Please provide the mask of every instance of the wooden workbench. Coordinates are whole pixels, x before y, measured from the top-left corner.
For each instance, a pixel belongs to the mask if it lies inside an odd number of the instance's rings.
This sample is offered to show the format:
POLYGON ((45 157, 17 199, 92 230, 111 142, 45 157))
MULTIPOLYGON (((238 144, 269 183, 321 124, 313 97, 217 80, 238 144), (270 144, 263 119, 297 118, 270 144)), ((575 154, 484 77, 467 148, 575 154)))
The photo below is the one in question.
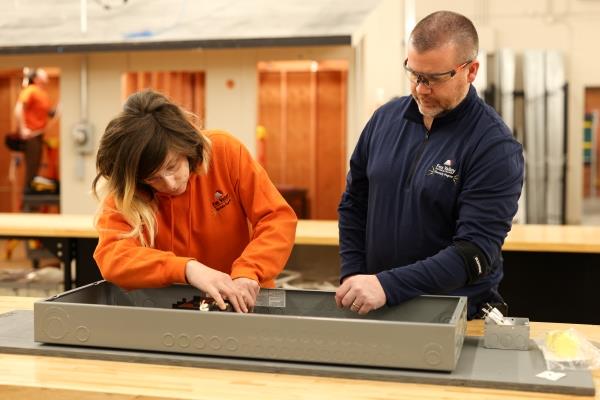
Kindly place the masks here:
MULTIPOLYGON (((514 224, 505 241, 503 251, 552 252, 583 253, 600 253, 600 226, 556 225, 550 225, 514 224)), ((337 246, 339 242, 337 221, 300 220, 297 229, 296 244, 325 245, 332 245, 337 246)))
MULTIPOLYGON (((600 226, 552 225, 529 225, 515 224, 509 233, 503 248, 504 251, 530 251, 584 253, 600 253, 600 226)), ((93 216, 89 215, 0 213, 0 236, 4 237, 17 236, 27 236, 67 238, 98 238, 97 233, 93 226, 93 216)), ((314 245, 337 246, 339 242, 337 220, 300 220, 297 227, 296 244, 305 245, 314 245)))
MULTIPOLYGON (((0 398, 13 400, 32 399, 52 400, 57 399, 129 399, 244 399, 312 399, 342 399, 346 400, 361 399, 397 400, 402 399, 504 399, 524 398, 547 399, 571 399, 575 397, 551 394, 501 390, 363 380, 237 371, 145 364, 39 356, 0 354, 0 398)), ((563 329, 572 326, 591 340, 600 342, 600 326, 531 323, 531 334, 532 338, 541 337, 549 329, 563 329)), ((15 309, 31 309, 35 298, 0 296, 0 314, 15 309)), ((482 335, 482 321, 471 321, 468 325, 468 335, 482 335)), ((595 398, 600 400, 600 371, 595 371, 593 376, 597 393, 595 398)), ((578 399, 592 399, 588 397, 574 396, 578 399)))
POLYGON ((34 236, 39 237, 66 238, 76 237, 81 238, 97 238, 98 235, 93 225, 93 215, 61 214, 23 213, 0 213, 0 236, 5 237, 9 237, 13 236, 22 237, 34 236))
MULTIPOLYGON (((76 279, 76 286, 78 286, 95 281, 101 278, 97 266, 92 257, 92 253, 96 246, 98 235, 93 226, 93 216, 87 215, 52 214, 34 213, 0 213, 0 238, 39 239, 47 249, 59 258, 64 266, 71 266, 72 261, 75 261, 76 279)), ((71 289, 73 280, 70 268, 63 268, 63 279, 65 291, 71 289)))

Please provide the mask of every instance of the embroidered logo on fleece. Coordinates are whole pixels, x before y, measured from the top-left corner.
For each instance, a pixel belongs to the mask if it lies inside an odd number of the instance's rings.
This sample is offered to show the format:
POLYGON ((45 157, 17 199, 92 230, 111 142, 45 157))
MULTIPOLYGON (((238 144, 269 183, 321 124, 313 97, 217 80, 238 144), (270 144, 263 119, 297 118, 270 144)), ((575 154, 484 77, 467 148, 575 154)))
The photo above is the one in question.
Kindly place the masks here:
POLYGON ((447 179, 451 179, 454 184, 458 184, 460 176, 456 173, 456 168, 454 167, 455 163, 453 160, 448 159, 442 164, 438 164, 431 166, 427 173, 428 176, 437 175, 447 179))
POLYGON ((214 194, 214 200, 212 203, 212 205, 215 211, 219 211, 220 210, 229 204, 231 200, 231 196, 227 193, 224 193, 219 190, 217 190, 214 194))

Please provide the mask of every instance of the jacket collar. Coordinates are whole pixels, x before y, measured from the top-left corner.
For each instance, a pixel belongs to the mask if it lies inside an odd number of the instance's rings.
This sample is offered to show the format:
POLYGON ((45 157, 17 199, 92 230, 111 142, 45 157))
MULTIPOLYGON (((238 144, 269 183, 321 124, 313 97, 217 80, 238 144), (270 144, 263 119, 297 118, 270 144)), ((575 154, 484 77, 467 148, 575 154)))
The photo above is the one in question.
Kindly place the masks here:
MULTIPOLYGON (((465 98, 453 109, 442 116, 434 118, 433 125, 437 126, 444 125, 464 115, 466 110, 468 110, 479 100, 476 89, 473 85, 470 85, 469 90, 465 98)), ((409 105, 405 114, 405 118, 418 123, 423 124, 423 117, 418 108, 416 101, 411 97, 409 105)))

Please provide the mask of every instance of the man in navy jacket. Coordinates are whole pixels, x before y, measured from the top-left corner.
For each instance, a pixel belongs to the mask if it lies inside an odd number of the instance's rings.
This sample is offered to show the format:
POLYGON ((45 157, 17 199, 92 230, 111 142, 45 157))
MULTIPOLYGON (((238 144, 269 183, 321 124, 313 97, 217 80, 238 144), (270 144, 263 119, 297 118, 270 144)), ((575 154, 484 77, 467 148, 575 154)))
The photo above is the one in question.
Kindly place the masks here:
POLYGON ((395 305, 422 294, 444 294, 468 296, 468 317, 475 317, 486 302, 503 302, 497 287, 503 276, 501 247, 511 225, 522 189, 524 164, 522 147, 495 111, 479 98, 472 84, 478 71, 478 36, 472 22, 460 14, 443 11, 430 14, 418 23, 411 34, 404 66, 409 79, 412 95, 392 100, 376 111, 364 129, 351 158, 346 188, 339 207, 339 222, 342 283, 336 294, 337 305, 363 314, 387 304, 395 305))

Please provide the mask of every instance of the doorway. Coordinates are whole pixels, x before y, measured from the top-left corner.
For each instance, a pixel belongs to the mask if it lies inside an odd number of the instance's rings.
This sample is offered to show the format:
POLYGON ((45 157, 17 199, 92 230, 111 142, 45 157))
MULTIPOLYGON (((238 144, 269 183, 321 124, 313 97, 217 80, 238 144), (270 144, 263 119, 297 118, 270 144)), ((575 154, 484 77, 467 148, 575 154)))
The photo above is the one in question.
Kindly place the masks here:
POLYGON ((345 176, 346 144, 347 79, 348 63, 343 60, 328 60, 324 61, 271 61, 258 63, 258 134, 257 157, 263 165, 274 183, 294 208, 300 219, 337 219, 337 208, 344 188, 345 176))
MULTIPOLYGON (((17 132, 17 122, 14 112, 19 94, 23 88, 23 69, 12 69, 8 70, 0 70, 0 134, 2 141, 0 148, 0 212, 42 211, 47 212, 60 212, 59 195, 54 191, 50 194, 44 190, 27 196, 30 200, 24 201, 24 190, 25 160, 22 152, 12 151, 4 145, 5 135, 17 132)), ((50 120, 44 131, 44 143, 40 168, 37 175, 42 178, 58 182, 59 178, 59 150, 60 114, 50 120)), ((48 75, 48 82, 45 88, 48 94, 52 108, 56 109, 59 103, 60 69, 49 67, 42 67, 48 75)))
MULTIPOLYGON (((24 79, 25 69, 0 70, 0 212, 14 213, 25 212, 60 213, 59 176, 59 149, 60 115, 59 107, 60 89, 60 69, 42 66, 49 79, 43 89, 48 95, 52 116, 43 129, 41 140, 41 158, 39 168, 35 171, 31 170, 35 176, 32 182, 26 182, 26 159, 23 150, 16 151, 7 147, 4 142, 7 135, 17 133, 18 126, 15 109, 20 93, 28 83, 24 79)), ((21 240, 9 239, 1 241, 0 248, 3 252, 0 270, 7 278, 7 287, 16 292, 13 281, 18 280, 27 293, 36 293, 44 288, 58 292, 60 284, 56 281, 61 280, 60 261, 37 240, 21 240), (34 269, 41 267, 49 267, 34 271, 30 267, 30 261, 34 269)), ((31 96, 30 102, 38 101, 39 97, 31 96)))

